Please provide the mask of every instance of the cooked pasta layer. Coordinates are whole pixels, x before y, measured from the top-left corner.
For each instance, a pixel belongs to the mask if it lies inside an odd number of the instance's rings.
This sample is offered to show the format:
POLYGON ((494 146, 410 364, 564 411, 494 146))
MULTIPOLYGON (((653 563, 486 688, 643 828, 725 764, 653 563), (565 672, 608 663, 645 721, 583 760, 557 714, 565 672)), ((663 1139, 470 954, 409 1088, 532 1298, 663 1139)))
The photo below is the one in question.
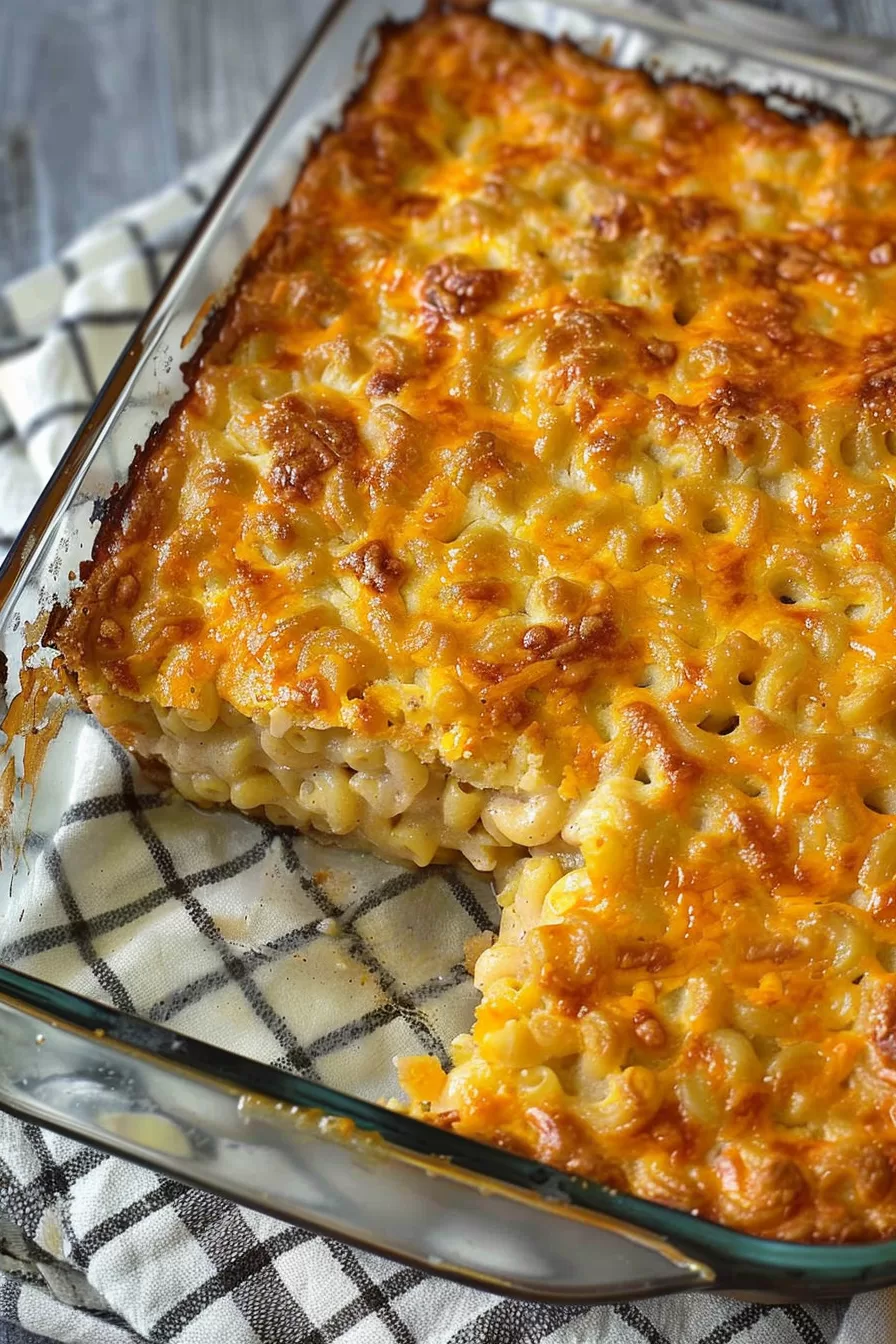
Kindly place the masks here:
POLYGON ((499 790, 481 790, 451 776, 442 763, 428 765, 412 753, 341 730, 295 727, 289 716, 272 713, 265 727, 223 704, 215 723, 199 720, 197 715, 108 694, 88 696, 88 706, 98 720, 140 759, 164 765, 173 787, 200 806, 230 804, 244 811, 263 814, 274 824, 315 830, 326 836, 359 835, 381 855, 422 866, 464 857, 477 870, 493 872, 503 857, 504 866, 522 849, 548 845, 563 849, 560 831, 570 809, 556 790, 544 789, 521 795, 499 790))
POLYGON ((896 1236, 896 140, 857 138, 833 120, 796 126, 750 96, 651 80, 476 15, 431 13, 415 25, 387 30, 369 83, 311 155, 285 208, 276 213, 186 371, 189 391, 142 451, 102 527, 90 571, 54 635, 83 697, 121 742, 164 763, 185 795, 344 835, 420 864, 461 853, 483 870, 525 854, 504 889, 501 937, 478 961, 483 1005, 448 1077, 431 1059, 402 1066, 413 1109, 432 1121, 762 1235, 831 1241, 896 1236))

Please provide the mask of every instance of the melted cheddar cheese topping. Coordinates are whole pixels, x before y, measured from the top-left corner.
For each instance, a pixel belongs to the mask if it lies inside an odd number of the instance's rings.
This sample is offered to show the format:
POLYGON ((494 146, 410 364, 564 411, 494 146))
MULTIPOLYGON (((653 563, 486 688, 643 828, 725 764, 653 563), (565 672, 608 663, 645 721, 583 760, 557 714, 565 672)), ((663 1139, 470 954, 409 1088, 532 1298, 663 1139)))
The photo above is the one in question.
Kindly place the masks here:
POLYGON ((433 15, 386 33, 371 80, 309 158, 288 204, 273 218, 188 371, 188 392, 139 457, 101 532, 92 569, 55 637, 88 703, 127 746, 162 760, 186 795, 345 835, 421 863, 462 852, 480 868, 507 867, 501 936, 478 960, 483 1003, 447 1077, 432 1059, 406 1060, 402 1075, 415 1111, 431 1121, 759 1234, 819 1241, 896 1235, 896 140, 857 138, 833 120, 797 126, 750 96, 651 80, 475 15, 433 15))

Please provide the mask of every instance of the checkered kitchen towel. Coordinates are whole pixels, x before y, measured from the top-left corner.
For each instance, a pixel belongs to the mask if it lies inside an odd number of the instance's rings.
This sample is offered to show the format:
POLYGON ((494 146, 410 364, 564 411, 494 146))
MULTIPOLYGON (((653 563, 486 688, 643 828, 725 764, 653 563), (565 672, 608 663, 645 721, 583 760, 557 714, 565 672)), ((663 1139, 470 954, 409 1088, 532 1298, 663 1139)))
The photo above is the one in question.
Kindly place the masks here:
MULTIPOLYGON (((470 1018, 473 992, 456 956, 465 938, 493 922, 486 894, 443 876, 408 874, 240 819, 196 813, 155 794, 123 754, 88 721, 75 718, 59 750, 78 756, 78 779, 65 777, 60 820, 0 924, 0 959, 59 984, 338 1086, 356 1086, 362 1071, 374 1096, 388 1090, 393 1054, 438 1047, 470 1018)), ((465 1288, 352 1250, 0 1114, 0 1316, 55 1340, 118 1344, 138 1339, 223 1344, 344 1341, 348 1344, 512 1344, 548 1340, 555 1344, 722 1344, 736 1340, 758 1344, 883 1344, 896 1338, 896 1299, 886 1292, 854 1299, 853 1304, 762 1306, 701 1294, 595 1308, 528 1305, 465 1288)), ((107 220, 67 250, 59 261, 12 284, 0 297, 0 534, 7 545, 89 404, 112 361, 197 217, 222 164, 215 162, 158 197, 107 220)))

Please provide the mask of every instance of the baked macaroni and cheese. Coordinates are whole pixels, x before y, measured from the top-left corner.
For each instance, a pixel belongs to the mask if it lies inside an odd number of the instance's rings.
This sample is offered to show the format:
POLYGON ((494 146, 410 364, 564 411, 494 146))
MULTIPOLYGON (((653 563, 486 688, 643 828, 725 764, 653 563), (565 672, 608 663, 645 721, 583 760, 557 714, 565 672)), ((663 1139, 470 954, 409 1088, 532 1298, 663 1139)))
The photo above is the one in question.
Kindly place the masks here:
POLYGON ((447 1073, 428 1057, 401 1063, 411 1112, 439 1125, 757 1234, 822 1242, 896 1236, 896 139, 861 139, 833 120, 799 126, 748 95, 651 80, 474 14, 429 14, 414 25, 386 30, 373 74, 337 129, 322 138, 186 369, 188 392, 139 454, 101 529, 92 564, 54 638, 85 702, 121 744, 164 767, 182 795, 359 842, 419 866, 458 857, 501 878, 502 930, 475 967, 483 1002, 447 1073))

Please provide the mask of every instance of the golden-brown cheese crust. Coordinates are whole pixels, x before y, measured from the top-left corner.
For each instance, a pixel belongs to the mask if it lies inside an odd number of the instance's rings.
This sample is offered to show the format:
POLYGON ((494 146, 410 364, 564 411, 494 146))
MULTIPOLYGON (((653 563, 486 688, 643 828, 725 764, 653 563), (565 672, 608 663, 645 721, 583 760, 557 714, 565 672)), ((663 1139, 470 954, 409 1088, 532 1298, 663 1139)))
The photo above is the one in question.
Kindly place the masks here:
MULTIPOLYGON (((487 1085, 457 1084, 458 1106, 431 1119, 761 1234, 838 1241, 895 1235, 896 975, 896 548, 896 140, 856 138, 835 121, 795 126, 751 96, 651 80, 475 15, 446 15, 388 32, 370 83, 315 151, 190 372, 190 390, 144 453, 56 640, 86 696, 107 694, 193 712, 206 692, 261 724, 278 708, 309 729, 339 728, 410 751, 477 786, 525 791, 532 776, 583 807, 573 836, 588 874, 565 913, 526 932, 525 963, 481 1009, 475 1050, 487 1085), (614 1094, 591 1079, 593 1109, 526 1099, 526 1064, 482 1059, 484 1035, 531 1016, 568 1025, 571 1056, 606 1029, 615 1043, 614 1094)), ((584 1085, 558 1071, 560 1093, 584 1085)))

